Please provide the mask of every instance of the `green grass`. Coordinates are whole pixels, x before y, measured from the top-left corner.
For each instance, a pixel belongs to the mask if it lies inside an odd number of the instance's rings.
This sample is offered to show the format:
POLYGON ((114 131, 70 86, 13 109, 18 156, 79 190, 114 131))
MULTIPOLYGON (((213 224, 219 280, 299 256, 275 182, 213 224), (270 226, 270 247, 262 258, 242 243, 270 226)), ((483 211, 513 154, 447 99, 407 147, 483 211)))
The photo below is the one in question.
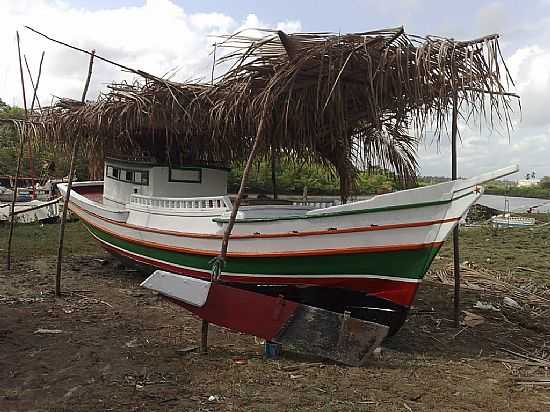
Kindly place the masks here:
MULTIPOLYGON (((496 230, 487 226, 477 227, 461 228, 460 235, 460 263, 467 261, 485 268, 501 272, 509 272, 522 277, 537 278, 545 283, 550 285, 550 225, 543 227, 504 229, 496 230), (532 269, 545 273, 539 274, 516 269, 520 267, 532 269)), ((435 260, 432 268, 441 268, 451 263, 453 258, 452 241, 449 237, 439 254, 440 259, 435 260)), ((530 215, 540 221, 550 221, 550 215, 530 215)))
MULTIPOLYGON (((17 257, 27 257, 31 258, 57 255, 59 236, 59 224, 17 224, 14 230, 14 236, 12 245, 13 255, 17 257)), ((91 255, 100 253, 100 248, 85 228, 78 222, 68 222, 65 229, 64 250, 64 254, 79 255, 91 255)), ((0 256, 5 257, 7 253, 9 230, 9 223, 0 224, 0 256)))

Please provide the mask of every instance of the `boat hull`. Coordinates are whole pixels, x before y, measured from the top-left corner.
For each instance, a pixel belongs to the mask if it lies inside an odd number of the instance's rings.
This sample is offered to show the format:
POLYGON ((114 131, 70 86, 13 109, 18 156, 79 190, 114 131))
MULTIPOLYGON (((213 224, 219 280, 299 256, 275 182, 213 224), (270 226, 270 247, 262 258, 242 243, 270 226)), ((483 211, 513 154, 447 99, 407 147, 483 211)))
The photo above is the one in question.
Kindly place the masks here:
MULTIPOLYGON (((348 312, 355 318, 385 324, 393 334, 404 321, 419 284, 447 236, 481 194, 479 183, 511 173, 516 168, 509 168, 466 181, 456 181, 379 196, 367 200, 323 209, 307 210, 274 208, 267 210, 250 208, 240 211, 230 238, 228 251, 218 282, 235 289, 274 298, 279 296, 297 303, 341 314, 348 312)), ((214 259, 219 255, 224 232, 227 226, 230 203, 220 197, 192 199, 135 197, 127 205, 107 206, 97 202, 102 197, 93 191, 94 183, 81 182, 75 185, 76 194, 71 195, 70 207, 81 219, 91 234, 110 252, 152 269, 159 269, 180 275, 211 280, 214 259)))

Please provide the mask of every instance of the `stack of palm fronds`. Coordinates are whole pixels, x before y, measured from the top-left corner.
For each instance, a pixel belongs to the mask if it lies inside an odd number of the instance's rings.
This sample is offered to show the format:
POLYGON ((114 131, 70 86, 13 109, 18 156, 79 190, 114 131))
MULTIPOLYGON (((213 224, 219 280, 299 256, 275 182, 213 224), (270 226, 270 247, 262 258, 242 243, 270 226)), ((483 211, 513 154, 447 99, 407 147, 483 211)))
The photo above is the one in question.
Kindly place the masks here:
POLYGON ((260 157, 280 152, 291 158, 313 160, 334 167, 340 176, 342 195, 350 193, 357 166, 380 166, 392 171, 405 183, 415 178, 417 137, 430 125, 438 136, 444 131, 455 93, 466 112, 462 115, 468 119, 472 114, 492 120, 495 114, 507 127, 509 123, 510 101, 504 83, 511 79, 505 70, 496 35, 466 42, 436 37, 423 38, 404 34, 403 28, 341 35, 323 33, 286 35, 282 32, 265 31, 265 37, 258 39, 238 34, 226 37, 217 46, 229 51, 217 63, 232 64, 228 72, 211 85, 188 83, 181 84, 149 77, 141 84, 116 84, 95 102, 84 105, 63 101, 42 111, 36 120, 43 126, 36 129, 35 137, 69 145, 76 137, 82 138, 86 153, 103 153, 115 147, 130 154, 147 153, 165 161, 183 160, 229 162, 245 159, 256 139, 260 139, 260 157))

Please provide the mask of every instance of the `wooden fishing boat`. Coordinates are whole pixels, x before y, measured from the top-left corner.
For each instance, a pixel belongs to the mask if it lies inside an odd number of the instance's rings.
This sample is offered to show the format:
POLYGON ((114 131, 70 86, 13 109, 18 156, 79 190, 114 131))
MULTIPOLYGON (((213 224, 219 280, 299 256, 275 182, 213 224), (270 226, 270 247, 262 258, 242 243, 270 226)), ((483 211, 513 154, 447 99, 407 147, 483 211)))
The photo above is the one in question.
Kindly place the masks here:
MULTIPOLYGON (((200 306, 181 286, 193 284, 192 278, 212 282, 212 262, 219 254, 224 231, 233 205, 226 193, 227 170, 204 166, 171 168, 160 165, 109 159, 106 164, 104 182, 75 182, 70 200, 70 209, 79 216, 93 237, 109 252, 153 270, 163 270, 143 284, 170 297, 208 320, 242 331, 271 339, 275 335, 260 332, 267 322, 259 307, 272 308, 278 302, 288 309, 290 303, 341 315, 384 326, 385 334, 395 332, 402 324, 420 283, 446 237, 482 192, 481 183, 516 172, 518 167, 513 166, 474 178, 376 196, 370 199, 324 208, 301 205, 276 205, 244 206, 240 208, 230 239, 226 262, 218 280, 200 306), (225 310, 209 308, 216 307, 213 296, 232 303, 232 309, 225 310), (238 302, 245 305, 240 312, 235 307, 238 302), (252 310, 249 300, 257 301, 252 310)), ((59 184, 60 193, 65 194, 67 184, 59 184)), ((275 322, 281 327, 288 318, 275 322)))

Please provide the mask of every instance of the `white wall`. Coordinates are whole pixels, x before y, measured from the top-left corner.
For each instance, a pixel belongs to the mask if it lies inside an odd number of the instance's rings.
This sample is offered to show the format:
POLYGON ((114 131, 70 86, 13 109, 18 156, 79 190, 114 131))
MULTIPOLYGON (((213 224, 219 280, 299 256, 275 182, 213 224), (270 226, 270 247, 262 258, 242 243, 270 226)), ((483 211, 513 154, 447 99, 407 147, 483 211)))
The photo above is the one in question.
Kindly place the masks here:
POLYGON ((169 171, 168 167, 153 166, 142 167, 137 163, 127 163, 107 160, 106 165, 126 169, 149 171, 149 185, 139 185, 129 182, 113 179, 107 176, 107 167, 104 168, 104 198, 106 203, 117 202, 121 204, 126 204, 129 200, 130 195, 134 193, 148 196, 169 197, 192 197, 219 196, 227 194, 227 180, 228 170, 202 168, 202 178, 201 183, 169 182, 169 171))
POLYGON ((225 195, 227 192, 227 176, 228 172, 225 170, 202 168, 202 182, 200 183, 169 182, 169 171, 167 167, 154 167, 150 173, 150 180, 152 183, 152 196, 167 197, 192 197, 215 196, 225 195))

